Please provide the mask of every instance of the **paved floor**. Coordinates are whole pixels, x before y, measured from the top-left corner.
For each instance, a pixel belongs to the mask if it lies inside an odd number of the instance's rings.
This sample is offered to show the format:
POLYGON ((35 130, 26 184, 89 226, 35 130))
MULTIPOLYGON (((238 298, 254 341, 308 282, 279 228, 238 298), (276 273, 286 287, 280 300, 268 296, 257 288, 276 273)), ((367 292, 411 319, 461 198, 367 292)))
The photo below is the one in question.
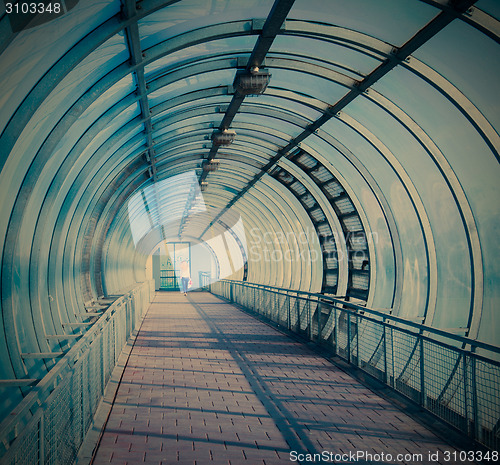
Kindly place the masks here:
POLYGON ((226 464, 270 465, 294 463, 294 459, 302 459, 300 463, 453 464, 453 460, 446 461, 446 453, 454 450, 428 430, 338 368, 297 342, 208 293, 190 293, 188 297, 175 293, 159 293, 148 312, 127 364, 94 464, 226 464))

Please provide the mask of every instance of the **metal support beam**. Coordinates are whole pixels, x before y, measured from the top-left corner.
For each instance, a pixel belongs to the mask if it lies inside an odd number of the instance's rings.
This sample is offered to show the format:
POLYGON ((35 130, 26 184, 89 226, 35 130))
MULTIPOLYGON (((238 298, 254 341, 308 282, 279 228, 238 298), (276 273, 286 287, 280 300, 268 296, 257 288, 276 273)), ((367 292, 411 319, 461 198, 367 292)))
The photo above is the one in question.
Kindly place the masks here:
POLYGON ((64 323, 62 324, 63 328, 68 327, 84 327, 94 324, 90 322, 76 322, 74 323, 64 323))
POLYGON ((355 87, 328 109, 317 120, 306 127, 301 134, 294 138, 284 147, 263 167, 261 172, 254 177, 241 192, 228 203, 210 223, 200 235, 200 239, 221 216, 226 212, 259 180, 283 157, 287 155, 304 140, 337 114, 358 96, 366 91, 374 84, 407 58, 420 47, 437 34, 460 14, 466 11, 477 0, 455 0, 451 2, 450 9, 444 10, 428 24, 418 32, 399 49, 394 49, 393 54, 364 78, 356 83, 355 87))
POLYGON ((0 388, 3 387, 20 387, 33 386, 37 384, 40 380, 41 379, 9 379, 7 380, 0 380, 0 388))
MULTIPOLYGON (((253 68, 260 68, 266 55, 280 30, 295 0, 276 0, 272 8, 265 23, 250 57, 247 63, 246 69, 249 73, 253 68)), ((227 109, 219 127, 219 130, 223 131, 229 128, 233 120, 245 98, 245 96, 236 91, 227 109)), ((182 233, 182 229, 185 225, 193 203, 193 199, 188 199, 184 214, 179 229, 179 238, 182 233)), ((219 147, 214 143, 207 158, 209 162, 216 157, 219 147)), ((205 182, 209 172, 204 170, 200 176, 199 181, 200 185, 205 182)))
MULTIPOLYGON (((144 74, 143 57, 140 40, 139 29, 136 21, 130 23, 125 29, 125 33, 129 50, 131 66, 135 69, 134 73, 136 78, 137 88, 137 92, 142 118, 144 122, 147 149, 146 158, 149 163, 151 176, 154 182, 157 182, 156 157, 152 133, 153 129, 151 121, 151 112, 148 99, 148 90, 144 74)), ((136 0, 122 0, 122 13, 126 21, 136 16, 137 12, 136 4, 136 0)))
POLYGON ((294 3, 294 0, 276 0, 264 25, 262 32, 259 37, 248 62, 247 69, 249 70, 254 67, 260 67, 276 36, 279 32, 288 14, 294 3))
POLYGON ((24 359, 45 359, 58 358, 63 357, 65 353, 61 351, 57 352, 51 352, 29 353, 22 353, 21 356, 24 359))
MULTIPOLYGON (((145 77, 143 59, 144 58, 141 46, 138 23, 136 21, 130 23, 125 29, 125 33, 129 50, 131 66, 133 67, 137 86, 137 94, 141 111, 141 115, 144 125, 147 150, 145 154, 146 160, 149 163, 148 172, 154 183, 158 181, 156 162, 156 154, 153 137, 153 128, 151 120, 151 111, 148 99, 148 88, 145 77)), ((122 0, 122 13, 125 20, 129 20, 137 15, 136 0, 122 0)), ((158 193, 155 188, 156 200, 159 206, 159 198, 158 193)), ((162 239, 165 239, 164 230, 160 228, 162 239)))

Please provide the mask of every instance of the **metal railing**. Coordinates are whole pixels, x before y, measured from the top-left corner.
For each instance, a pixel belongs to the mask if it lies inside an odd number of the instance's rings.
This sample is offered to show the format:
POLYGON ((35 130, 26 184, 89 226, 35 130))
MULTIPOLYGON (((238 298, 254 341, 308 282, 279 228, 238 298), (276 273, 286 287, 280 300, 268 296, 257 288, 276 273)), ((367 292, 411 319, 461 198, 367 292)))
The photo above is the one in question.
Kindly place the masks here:
POLYGON ((22 465, 72 464, 91 424, 95 413, 119 356, 132 333, 138 326, 148 308, 154 294, 154 281, 148 281, 115 300, 90 328, 21 402, 0 426, 0 463, 22 465))
POLYGON ((423 407, 483 445, 497 451, 500 445, 500 348, 379 311, 361 307, 343 300, 322 295, 230 280, 221 280, 210 285, 211 292, 258 314, 285 328, 321 345, 323 349, 358 367, 419 404, 423 407))
POLYGON ((199 274, 199 285, 201 290, 209 290, 210 285, 211 281, 212 281, 210 272, 204 271, 200 271, 199 274))

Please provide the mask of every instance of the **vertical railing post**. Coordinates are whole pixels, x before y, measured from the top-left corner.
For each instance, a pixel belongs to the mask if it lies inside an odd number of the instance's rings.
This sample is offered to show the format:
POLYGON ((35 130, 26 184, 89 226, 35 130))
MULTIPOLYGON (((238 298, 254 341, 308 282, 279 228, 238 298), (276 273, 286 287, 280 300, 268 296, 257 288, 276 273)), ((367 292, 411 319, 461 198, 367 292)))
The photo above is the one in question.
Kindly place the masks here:
POLYGON ((84 388, 86 384, 85 381, 85 373, 87 362, 86 363, 87 357, 81 362, 81 375, 80 379, 81 383, 81 401, 82 411, 81 420, 82 442, 85 438, 86 434, 85 422, 86 405, 86 397, 84 388))
POLYGON ((288 304, 287 309, 287 327, 290 332, 291 328, 291 298, 289 294, 287 294, 287 300, 288 304))
POLYGON ((309 340, 313 341, 313 317, 311 309, 311 302, 309 299, 305 302, 307 302, 308 307, 308 315, 307 313, 308 318, 309 340))
POLYGON ((334 355, 338 355, 338 321, 337 308, 335 303, 333 307, 334 315, 334 355))
POLYGON ((351 363, 351 323, 350 312, 346 312, 347 320, 347 359, 348 363, 351 363))
POLYGON ((358 313, 355 314, 356 322, 356 366, 358 367, 360 366, 359 351, 359 317, 358 313))
POLYGON ((461 353, 462 360, 462 364, 464 383, 464 412, 465 426, 464 430, 468 435, 472 435, 471 427, 469 420, 469 416, 468 409, 469 411, 468 400, 469 393, 468 380, 467 366, 466 357, 466 353, 461 353))
POLYGON ((391 340, 391 366, 392 380, 390 377, 389 380, 391 387, 395 387, 395 372, 394 351, 394 331, 392 327, 390 328, 391 340))
POLYGON ((39 463, 40 465, 44 465, 45 463, 45 435, 44 416, 44 412, 42 412, 40 416, 39 427, 39 463))
POLYGON ((427 398, 425 384, 425 374, 424 351, 424 341, 421 335, 419 335, 420 359, 420 403, 425 409, 427 402, 427 398))
POLYGON ((106 385, 106 359, 105 355, 104 338, 104 337, 106 329, 105 327, 102 332, 100 337, 101 341, 99 348, 101 352, 101 376, 102 380, 101 393, 102 395, 104 393, 106 385))
POLYGON ((300 303, 300 299, 299 301, 297 294, 295 297, 295 304, 297 315, 297 333, 300 333, 301 329, 301 320, 300 303))
POLYGON ((274 294, 273 303, 273 313, 275 317, 275 321, 279 326, 279 297, 278 293, 272 293, 274 294))
POLYGON ((383 320, 383 343, 384 363, 384 370, 383 379, 385 384, 388 384, 388 376, 387 369, 388 371, 387 354, 387 333, 385 321, 385 317, 383 320))
POLYGON ((318 331, 317 338, 317 342, 320 343, 322 342, 321 332, 321 304, 318 298, 317 309, 316 308, 317 316, 317 323, 318 331))
POLYGON ((473 436, 477 441, 481 441, 481 435, 479 412, 478 404, 477 387, 476 357, 475 357, 473 352, 474 348, 471 348, 471 387, 473 419, 474 425, 473 432, 473 436))

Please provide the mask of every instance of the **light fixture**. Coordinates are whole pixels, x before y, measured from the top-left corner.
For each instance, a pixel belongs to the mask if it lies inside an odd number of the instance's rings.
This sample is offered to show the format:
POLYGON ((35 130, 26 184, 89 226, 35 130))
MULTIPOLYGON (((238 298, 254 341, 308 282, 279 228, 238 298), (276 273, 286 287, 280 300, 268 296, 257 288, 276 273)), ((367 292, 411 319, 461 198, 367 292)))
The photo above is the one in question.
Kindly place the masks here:
POLYGON ((208 187, 208 182, 201 182, 200 187, 200 188, 203 193, 204 190, 205 192, 208 187))
POLYGON ((212 135, 212 140, 214 145, 219 146, 225 146, 229 145, 234 141, 236 134, 235 130, 230 130, 226 129, 222 131, 214 131, 212 135))
POLYGON ((210 160, 205 160, 203 163, 203 170, 207 172, 213 172, 218 170, 220 162, 219 160, 212 159, 214 160, 208 161, 210 160))
POLYGON ((237 72, 233 86, 237 92, 243 95, 262 94, 268 86, 271 75, 268 71, 260 71, 258 67, 254 67, 250 72, 246 71, 237 72))

